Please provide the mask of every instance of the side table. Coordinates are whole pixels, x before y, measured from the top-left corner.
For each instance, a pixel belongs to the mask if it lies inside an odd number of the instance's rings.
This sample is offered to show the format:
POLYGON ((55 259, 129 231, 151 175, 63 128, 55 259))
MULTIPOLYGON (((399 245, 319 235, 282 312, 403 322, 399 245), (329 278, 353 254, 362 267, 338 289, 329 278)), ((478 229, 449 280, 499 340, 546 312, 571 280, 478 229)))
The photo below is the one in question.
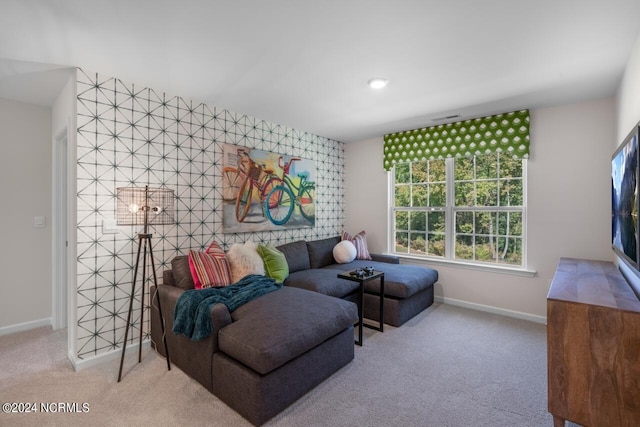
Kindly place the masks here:
POLYGON ((365 274, 360 276, 353 274, 356 270, 344 272, 338 274, 337 277, 347 280, 354 281, 359 283, 360 298, 359 317, 358 326, 359 330, 358 335, 358 339, 355 343, 361 347, 363 344, 363 326, 382 332, 383 332, 384 322, 384 272, 375 270, 370 274, 365 274), (364 286, 366 282, 375 279, 380 279, 379 325, 377 326, 368 325, 363 322, 364 306, 364 286))

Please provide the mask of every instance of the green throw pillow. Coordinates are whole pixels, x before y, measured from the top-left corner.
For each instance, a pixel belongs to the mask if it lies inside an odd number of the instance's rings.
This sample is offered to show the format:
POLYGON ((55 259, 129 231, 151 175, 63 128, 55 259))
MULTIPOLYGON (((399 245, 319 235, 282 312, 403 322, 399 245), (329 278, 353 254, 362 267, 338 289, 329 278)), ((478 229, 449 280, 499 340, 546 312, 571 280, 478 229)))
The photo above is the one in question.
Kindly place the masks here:
POLYGON ((265 269, 266 275, 274 279, 279 283, 281 283, 289 276, 289 267, 286 259, 283 253, 274 247, 269 245, 264 245, 260 244, 258 247, 258 252, 263 260, 265 269))

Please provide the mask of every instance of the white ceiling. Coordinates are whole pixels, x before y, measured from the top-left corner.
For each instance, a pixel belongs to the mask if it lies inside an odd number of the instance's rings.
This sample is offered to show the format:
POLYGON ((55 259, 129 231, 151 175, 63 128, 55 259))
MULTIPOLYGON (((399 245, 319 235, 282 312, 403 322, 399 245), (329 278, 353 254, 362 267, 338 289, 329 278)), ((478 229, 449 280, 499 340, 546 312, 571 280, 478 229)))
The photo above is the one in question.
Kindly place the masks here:
POLYGON ((0 97, 50 106, 68 75, 68 67, 81 67, 145 86, 345 142, 361 140, 391 132, 442 123, 441 117, 456 114, 466 118, 513 110, 559 104, 614 95, 630 53, 640 31, 640 0, 228 0, 0 0, 0 97), (385 89, 376 91, 366 87, 368 78, 383 76, 391 81, 385 89))

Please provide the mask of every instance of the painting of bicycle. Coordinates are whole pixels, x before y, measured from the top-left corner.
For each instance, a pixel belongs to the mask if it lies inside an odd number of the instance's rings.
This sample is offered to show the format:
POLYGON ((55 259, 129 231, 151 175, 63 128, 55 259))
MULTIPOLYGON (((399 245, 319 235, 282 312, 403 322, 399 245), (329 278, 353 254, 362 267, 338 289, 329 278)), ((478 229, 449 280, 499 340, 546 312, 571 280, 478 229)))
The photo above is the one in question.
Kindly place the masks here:
POLYGON ((228 144, 223 145, 224 164, 222 178, 223 214, 223 232, 249 232, 310 227, 315 226, 315 165, 313 160, 228 144))

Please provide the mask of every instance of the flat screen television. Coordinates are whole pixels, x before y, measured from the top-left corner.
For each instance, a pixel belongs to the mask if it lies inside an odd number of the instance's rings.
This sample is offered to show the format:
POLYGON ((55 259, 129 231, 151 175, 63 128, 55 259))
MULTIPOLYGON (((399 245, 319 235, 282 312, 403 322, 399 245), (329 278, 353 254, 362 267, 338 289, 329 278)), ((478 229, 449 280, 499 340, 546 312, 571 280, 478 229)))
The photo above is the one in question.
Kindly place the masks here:
POLYGON ((638 132, 637 125, 615 152, 612 158, 611 178, 612 184, 612 247, 617 254, 635 269, 640 265, 638 221, 638 191, 639 169, 638 132))

